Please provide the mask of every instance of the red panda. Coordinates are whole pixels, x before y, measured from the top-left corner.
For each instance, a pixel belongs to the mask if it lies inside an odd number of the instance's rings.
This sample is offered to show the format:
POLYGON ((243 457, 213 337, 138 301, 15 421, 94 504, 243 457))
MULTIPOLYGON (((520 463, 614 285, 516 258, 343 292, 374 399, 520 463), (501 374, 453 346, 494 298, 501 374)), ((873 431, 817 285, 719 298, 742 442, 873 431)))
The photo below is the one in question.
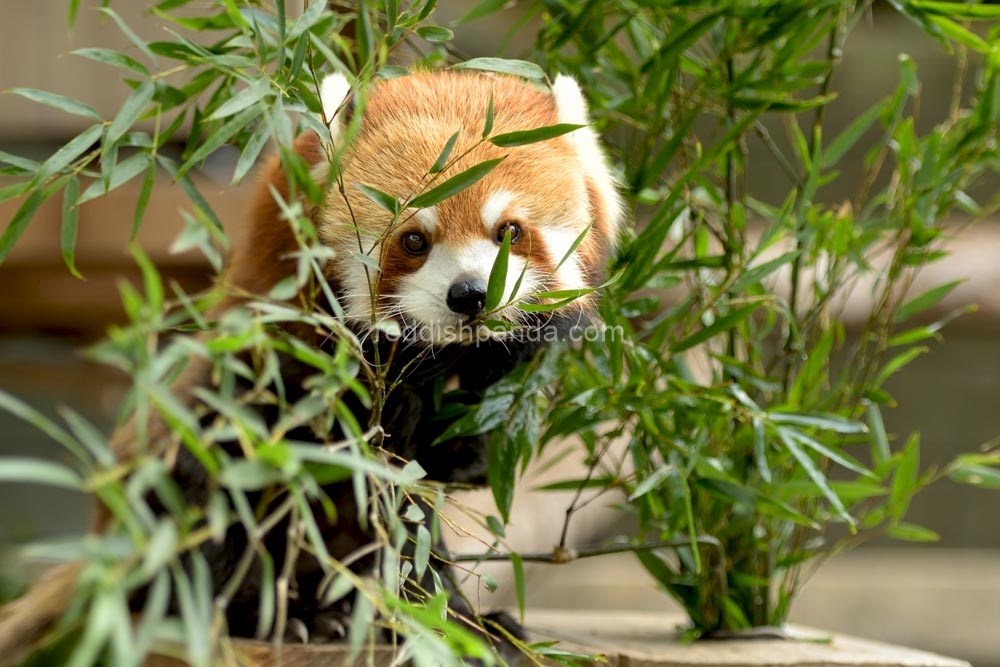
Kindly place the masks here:
MULTIPOLYGON (((320 241, 333 252, 323 270, 336 302, 317 305, 339 313, 370 351, 378 344, 375 326, 390 319, 399 327, 402 377, 387 397, 378 422, 386 436, 381 446, 398 457, 419 462, 431 480, 482 483, 485 478, 485 437, 456 438, 431 447, 443 430, 432 394, 444 378, 474 398, 552 339, 541 332, 563 335, 592 311, 595 288, 619 227, 621 206, 614 179, 590 122, 583 96, 574 79, 559 75, 548 90, 511 76, 447 70, 378 81, 361 92, 360 122, 352 123, 351 88, 344 76, 334 74, 323 81, 320 95, 329 138, 307 131, 296 140, 295 150, 310 167, 317 182, 330 184, 321 204, 307 209, 320 241), (404 208, 395 215, 359 188, 372 187, 404 203, 472 166, 499 159, 495 167, 474 184, 431 206, 404 208), (568 123, 582 126, 572 132, 527 145, 500 148, 482 137, 488 109, 492 109, 493 135, 568 123), (502 308, 487 313, 487 285, 504 238, 509 237, 510 253, 502 308), (517 306, 540 291, 581 290, 585 294, 561 308, 539 316, 517 306), (453 136, 452 163, 435 176, 431 169, 453 136), (508 323, 501 331, 485 324, 486 317, 508 323), (358 127, 348 142, 348 124, 358 127)), ((276 157, 265 166, 252 203, 249 223, 233 252, 223 281, 232 294, 221 308, 233 308, 248 294, 263 294, 296 271, 298 243, 282 213, 278 199, 291 199, 288 181, 276 157)), ((14 659, 49 630, 68 605, 79 567, 73 564, 59 568, 26 597, 0 610, 0 664, 14 659)), ((328 633, 330 622, 316 592, 323 572, 313 557, 304 554, 296 563, 296 593, 287 614, 312 638, 328 633)), ((357 521, 350 484, 324 490, 339 505, 336 519, 320 526, 333 557, 343 557, 372 539, 357 521)), ((253 636, 256 631, 260 580, 251 567, 245 586, 231 599, 226 611, 231 636, 253 636)), ((235 558, 244 550, 248 538, 240 525, 232 526, 223 543, 203 546, 218 591, 225 583, 235 558)), ((206 474, 192 454, 182 447, 174 449, 172 474, 190 503, 204 502, 206 474)), ((195 359, 174 390, 194 405, 194 388, 211 384, 209 364, 195 359)), ((286 528, 278 525, 263 540, 280 571, 286 528)), ((117 455, 127 459, 135 445, 128 425, 113 438, 117 455)), ((298 369, 290 361, 285 385, 304 396, 298 369)), ((148 426, 153 438, 170 439, 167 427, 159 421, 148 426)), ((94 530, 106 530, 112 518, 99 507, 94 530)), ((305 436, 318 443, 334 441, 338 434, 309 433, 305 436)), ((361 423, 369 419, 363 404, 349 403, 361 423)), ((324 345, 314 332, 295 331, 313 345, 324 345)), ((471 609, 455 600, 456 612, 471 617, 471 609)), ((517 635, 517 627, 506 619, 501 622, 517 635)))

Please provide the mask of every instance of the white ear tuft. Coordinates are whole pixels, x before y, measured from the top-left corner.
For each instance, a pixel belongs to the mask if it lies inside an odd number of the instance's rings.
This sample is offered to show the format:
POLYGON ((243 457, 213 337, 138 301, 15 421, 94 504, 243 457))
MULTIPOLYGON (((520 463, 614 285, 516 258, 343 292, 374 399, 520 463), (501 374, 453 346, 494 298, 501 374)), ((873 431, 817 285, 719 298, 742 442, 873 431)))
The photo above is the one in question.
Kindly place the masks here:
POLYGON ((563 123, 584 125, 589 123, 587 104, 577 81, 569 75, 560 74, 556 76, 551 88, 555 103, 559 122, 563 123))
POLYGON ((338 138, 342 124, 338 116, 338 112, 350 92, 350 84, 345 76, 339 73, 333 73, 322 80, 320 87, 320 96, 323 115, 330 128, 331 134, 334 141, 338 138))
POLYGON ((565 135, 568 140, 574 147, 582 165, 590 178, 600 205, 607 215, 610 234, 616 233, 622 213, 622 205, 616 189, 616 184, 597 134, 590 125, 588 106, 578 83, 572 76, 560 74, 556 76, 551 88, 559 122, 585 126, 565 135))

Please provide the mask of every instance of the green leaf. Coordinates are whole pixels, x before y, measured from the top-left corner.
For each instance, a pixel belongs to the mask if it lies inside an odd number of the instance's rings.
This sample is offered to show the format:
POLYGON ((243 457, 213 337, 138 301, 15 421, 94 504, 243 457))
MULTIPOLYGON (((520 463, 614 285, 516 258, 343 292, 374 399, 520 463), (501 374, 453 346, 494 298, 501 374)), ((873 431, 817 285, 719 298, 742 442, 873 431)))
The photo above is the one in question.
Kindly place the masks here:
POLYGON ((868 402, 866 409, 868 420, 869 430, 872 435, 871 440, 871 444, 872 460, 877 467, 891 458, 891 451, 880 409, 877 403, 872 402, 868 402))
POLYGON ((504 158, 494 158, 480 163, 448 179, 427 191, 415 197, 407 203, 407 207, 426 208, 435 205, 447 199, 464 190, 488 175, 504 158))
POLYGON ((450 156, 459 137, 461 132, 457 131, 448 139, 444 147, 436 160, 429 170, 429 173, 434 174, 441 172, 447 164, 450 156))
POLYGON ((268 464, 260 460, 243 459, 231 462, 224 467, 219 475, 219 483, 230 488, 251 491, 259 490, 272 485, 280 484, 284 478, 280 471, 268 464))
POLYGON ((37 210, 51 194, 44 189, 34 189, 18 209, 0 237, 0 265, 4 261, 11 250, 23 233, 34 214, 37 210))
POLYGON ((491 90, 483 128, 481 135, 484 138, 488 137, 492 132, 494 126, 495 116, 495 112, 493 91, 491 90))
POLYGON ((945 283, 937 286, 904 303, 895 313, 895 322, 900 323, 910 318, 935 306, 957 287, 965 282, 965 278, 945 283))
POLYGON ((0 457, 0 481, 22 483, 35 483, 78 490, 82 490, 82 481, 76 473, 65 466, 45 460, 16 457, 0 457))
POLYGON ((76 115, 82 116, 97 121, 104 120, 95 108, 88 104, 63 95, 30 88, 13 88, 5 92, 18 95, 39 103, 76 115))
POLYGON ((909 439, 899 455, 899 460, 890 486, 889 505, 889 510, 891 514, 897 521, 903 518, 913 496, 916 492, 919 472, 919 459, 920 453, 919 436, 915 433, 909 439))
POLYGON ((872 106, 854 120, 824 148, 822 156, 822 165, 824 169, 829 169, 835 166, 884 112, 886 107, 886 102, 882 101, 872 106))
POLYGON ((628 501, 631 502, 656 489, 671 476, 677 474, 675 467, 671 465, 662 465, 655 469, 638 484, 628 497, 628 501))
POLYGON ((892 538, 910 542, 936 542, 940 541, 940 535, 936 532, 928 528, 914 524, 905 522, 901 522, 891 526, 887 530, 887 535, 892 538))
POLYGON ((507 59, 492 57, 478 57, 454 65, 452 69, 474 69, 512 75, 538 82, 544 82, 546 78, 545 72, 535 63, 523 60, 507 59))
POLYGON ((95 124, 61 147, 46 160, 35 174, 32 182, 37 185, 55 174, 60 172, 76 160, 100 138, 103 132, 103 125, 95 124))
POLYGON ((261 78, 255 80, 238 93, 230 98, 212 113, 207 120, 218 120, 238 113, 262 101, 270 92, 269 80, 261 78))
POLYGON ((422 579, 429 563, 431 548, 431 538, 430 533, 424 525, 418 525, 416 529, 415 546, 413 560, 414 574, 418 581, 422 579))
POLYGON ((424 26, 419 26, 416 31, 419 37, 431 43, 443 43, 452 40, 454 36, 453 32, 449 29, 444 27, 426 25, 424 26))
POLYGON ((107 130, 104 141, 106 146, 112 145, 128 131, 129 131, 139 118, 152 98, 155 91, 154 82, 146 80, 142 82, 125 101, 115 118, 107 130))
POLYGON ((958 20, 978 20, 982 19, 993 20, 1000 19, 1000 5, 958 2, 947 2, 932 0, 909 0, 909 5, 930 14, 936 14, 949 17, 958 20))
POLYGON ((394 196, 368 185, 357 183, 354 185, 367 197, 376 204, 390 213, 394 216, 398 216, 401 211, 401 206, 399 200, 394 196))
POLYGON ((62 217, 60 240, 61 252, 65 263, 72 275, 78 278, 83 278, 75 265, 75 246, 77 237, 79 212, 78 194, 79 190, 79 179, 73 176, 67 184, 63 194, 62 217))
POLYGON ((675 354, 689 349, 709 340, 714 337, 731 329, 755 312, 764 302, 759 300, 755 300, 734 309, 717 319, 710 325, 699 330, 690 336, 675 343, 671 347, 671 352, 675 354))
POLYGON ((1000 489, 1000 467, 986 465, 976 462, 967 462, 960 457, 955 465, 950 469, 948 474, 949 478, 956 482, 986 489, 1000 489))
POLYGON ((87 58, 95 61, 115 67, 129 70, 146 78, 149 74, 148 69, 140 63, 134 59, 117 51, 105 48, 82 48, 71 51, 72 54, 87 58))
POLYGON ((561 123, 529 130, 517 131, 500 134, 490 137, 489 141, 499 147, 516 147, 539 142, 561 136, 585 126, 576 124, 561 123))
POLYGON ((814 460, 782 429, 778 429, 779 438, 817 488, 839 516, 843 519, 850 528, 852 532, 856 532, 856 523, 854 519, 847 511, 838 495, 831 487, 829 482, 814 460))
POLYGON ((526 589, 523 562, 519 554, 515 552, 510 552, 510 559, 514 581, 515 591, 517 600, 520 623, 524 622, 526 603, 526 589))
POLYGON ((768 415, 773 422, 781 424, 794 424, 813 427, 823 430, 846 434, 866 433, 867 429, 862 423, 835 415, 818 415, 796 414, 777 412, 772 412, 768 415))
POLYGON ((491 312, 497 308, 503 300, 507 277, 511 243, 511 235, 509 227, 505 232, 504 237, 493 265, 488 279, 485 306, 486 312, 491 312))

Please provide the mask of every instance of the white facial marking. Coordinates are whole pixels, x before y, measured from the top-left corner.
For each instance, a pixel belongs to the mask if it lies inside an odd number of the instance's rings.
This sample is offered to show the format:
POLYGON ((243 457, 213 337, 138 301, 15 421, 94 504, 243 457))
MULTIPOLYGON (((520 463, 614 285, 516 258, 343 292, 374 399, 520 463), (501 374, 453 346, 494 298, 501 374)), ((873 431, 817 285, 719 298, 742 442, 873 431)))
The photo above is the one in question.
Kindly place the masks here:
POLYGON ((415 210, 414 216, 428 234, 432 236, 438 223, 438 212, 435 206, 415 210))
MULTIPOLYGON (((442 343, 473 340, 475 336, 488 337, 502 337, 501 333, 492 332, 484 328, 474 329, 465 324, 465 318, 449 309, 446 301, 449 288, 459 279, 479 278, 486 285, 498 251, 497 245, 491 241, 479 240, 456 249, 444 244, 435 245, 422 267, 402 280, 397 296, 412 325, 420 329, 413 333, 420 341, 442 343)), ((511 254, 501 304, 527 295, 536 290, 541 277, 532 269, 526 269, 525 259, 511 254), (517 294, 513 291, 523 270, 525 274, 517 294)), ((494 318, 516 322, 520 313, 514 305, 493 315, 494 318)))
POLYGON ((546 226, 539 230, 554 266, 561 264, 555 274, 558 284, 557 289, 580 289, 588 287, 577 254, 567 255, 579 236, 582 230, 565 227, 546 226))
POLYGON ((495 227, 516 197, 514 193, 504 190, 500 190, 491 194, 481 209, 481 217, 486 229, 491 235, 495 227))

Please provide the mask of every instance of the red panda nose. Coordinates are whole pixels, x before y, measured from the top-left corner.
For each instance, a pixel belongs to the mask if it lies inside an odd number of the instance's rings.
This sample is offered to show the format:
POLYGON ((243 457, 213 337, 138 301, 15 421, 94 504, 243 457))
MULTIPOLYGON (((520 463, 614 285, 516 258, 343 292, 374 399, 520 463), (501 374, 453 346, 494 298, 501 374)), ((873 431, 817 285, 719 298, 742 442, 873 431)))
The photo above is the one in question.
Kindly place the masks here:
POLYGON ((449 309, 456 313, 464 315, 475 315, 481 312, 485 307, 487 286, 481 279, 467 279, 454 282, 449 289, 446 301, 449 309))

